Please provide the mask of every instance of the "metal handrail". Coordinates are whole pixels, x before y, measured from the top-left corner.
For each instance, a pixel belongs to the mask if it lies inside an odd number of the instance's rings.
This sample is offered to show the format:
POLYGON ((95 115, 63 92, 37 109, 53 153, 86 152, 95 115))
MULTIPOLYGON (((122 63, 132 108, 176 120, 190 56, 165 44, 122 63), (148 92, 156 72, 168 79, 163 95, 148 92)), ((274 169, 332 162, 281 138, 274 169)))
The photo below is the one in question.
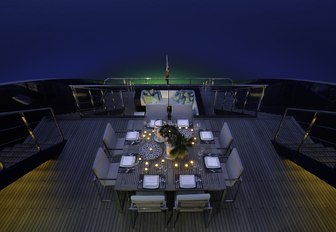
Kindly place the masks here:
MULTIPOLYGON (((35 123, 37 123, 37 121, 35 121, 28 123, 28 121, 26 119, 25 114, 28 113, 42 111, 50 111, 50 113, 54 121, 59 133, 62 140, 63 142, 64 140, 64 136, 62 131, 57 121, 56 117, 52 108, 50 107, 46 107, 44 108, 40 108, 24 110, 17 111, 5 112, 0 113, 0 117, 3 116, 13 115, 17 114, 20 115, 20 116, 25 127, 26 127, 29 134, 32 138, 39 151, 40 149, 40 145, 36 139, 36 137, 33 130, 30 128, 30 124, 35 123)), ((1 145, 4 145, 18 141, 22 139, 23 138, 18 138, 20 139, 15 139, 1 145)), ((23 126, 17 126, 12 128, 15 128, 22 127, 23 126)), ((7 131, 9 130, 5 129, 3 129, 7 131)))
MULTIPOLYGON (((285 117, 286 117, 289 111, 294 111, 305 112, 314 113, 314 114, 313 118, 309 124, 308 128, 306 130, 302 140, 298 147, 298 151, 299 151, 310 134, 311 130, 315 123, 319 114, 323 114, 334 115, 336 116, 336 112, 331 111, 319 110, 310 109, 298 108, 294 108, 288 107, 290 108, 286 108, 286 109, 283 116, 281 120, 274 136, 274 141, 276 141, 280 131, 283 125, 285 117)), ((332 142, 328 142, 328 143, 333 144, 332 142)), ((322 141, 324 139, 318 139, 322 141)))

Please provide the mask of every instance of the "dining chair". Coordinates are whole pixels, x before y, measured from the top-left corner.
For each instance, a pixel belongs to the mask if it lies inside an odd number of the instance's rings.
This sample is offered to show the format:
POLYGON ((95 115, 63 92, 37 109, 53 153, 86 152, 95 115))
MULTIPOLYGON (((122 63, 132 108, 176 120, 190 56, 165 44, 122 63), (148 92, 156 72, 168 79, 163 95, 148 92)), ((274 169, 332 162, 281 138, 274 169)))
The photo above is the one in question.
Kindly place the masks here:
POLYGON ((192 104, 190 103, 186 104, 173 104, 172 106, 172 110, 171 115, 173 120, 184 119, 190 120, 189 121, 189 123, 192 123, 193 119, 193 113, 192 104))
POLYGON ((131 201, 129 209, 130 210, 137 213, 136 214, 133 219, 133 225, 132 223, 133 229, 134 229, 136 225, 137 219, 140 213, 164 213, 164 219, 165 225, 166 227, 167 211, 168 209, 166 203, 166 198, 163 192, 161 195, 147 195, 149 194, 141 195, 132 195, 130 198, 131 201))
POLYGON ((105 149, 106 150, 107 150, 110 157, 112 157, 116 155, 122 155, 123 145, 124 147, 125 138, 118 138, 113 128, 110 123, 107 123, 103 137, 103 142, 105 149))
POLYGON ((115 185, 118 172, 119 164, 120 163, 111 163, 108 158, 103 148, 99 147, 92 168, 92 170, 94 174, 94 181, 101 201, 112 201, 103 197, 104 191, 105 189, 109 187, 113 187, 115 185))
POLYGON ((225 158, 230 151, 233 140, 233 137, 230 130, 228 125, 227 122, 224 122, 224 123, 221 130, 218 138, 215 138, 216 142, 214 142, 220 146, 215 149, 225 150, 223 152, 223 155, 225 158))
POLYGON ((205 227, 208 227, 209 224, 211 219, 212 211, 212 207, 210 203, 210 194, 208 193, 199 193, 195 194, 177 194, 175 198, 174 209, 174 211, 176 214, 173 227, 175 228, 175 226, 179 218, 180 214, 185 212, 190 213, 203 213, 204 219, 205 227), (208 216, 206 217, 205 211, 206 213, 208 210, 208 216))
POLYGON ((235 186, 236 190, 230 194, 234 196, 233 197, 229 199, 225 199, 226 202, 232 202, 234 201, 236 197, 242 181, 242 176, 241 178, 244 169, 238 152, 236 148, 233 148, 223 168, 223 173, 227 188, 228 187, 232 192, 235 186))
POLYGON ((169 106, 165 103, 157 103, 155 104, 146 104, 146 111, 145 116, 147 120, 155 120, 159 119, 163 120, 167 120, 168 118, 167 106, 169 106))

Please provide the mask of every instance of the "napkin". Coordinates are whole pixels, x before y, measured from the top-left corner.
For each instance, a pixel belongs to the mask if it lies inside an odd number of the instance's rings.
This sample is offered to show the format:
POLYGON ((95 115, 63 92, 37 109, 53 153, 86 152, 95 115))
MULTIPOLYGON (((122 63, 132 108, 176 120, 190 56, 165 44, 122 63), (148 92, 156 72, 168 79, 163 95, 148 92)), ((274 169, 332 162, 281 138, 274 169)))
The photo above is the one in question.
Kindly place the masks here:
POLYGON ((177 126, 180 127, 188 127, 189 125, 189 121, 186 119, 181 119, 177 120, 177 126))
POLYGON ((154 126, 159 127, 161 127, 163 124, 162 120, 157 120, 154 122, 154 126))
POLYGON ((212 140, 214 139, 213 134, 211 131, 202 131, 201 130, 200 135, 201 140, 212 140))
POLYGON ((149 127, 154 128, 155 126, 155 121, 157 120, 150 120, 148 124, 146 125, 149 127))
POLYGON ((132 167, 134 165, 136 157, 134 156, 122 156, 120 163, 120 167, 132 167))
POLYGON ((205 159, 205 164, 207 168, 220 168, 220 162, 218 158, 219 157, 213 157, 207 156, 203 159, 205 159))
POLYGON ((196 187, 195 176, 196 175, 182 175, 178 176, 180 177, 180 187, 183 188, 194 188, 196 187))
POLYGON ((143 188, 152 188, 152 189, 160 187, 159 186, 159 175, 144 175, 143 182, 143 188))
POLYGON ((137 131, 130 131, 128 132, 127 132, 126 136, 126 140, 130 141, 134 141, 139 139, 139 132, 137 131))

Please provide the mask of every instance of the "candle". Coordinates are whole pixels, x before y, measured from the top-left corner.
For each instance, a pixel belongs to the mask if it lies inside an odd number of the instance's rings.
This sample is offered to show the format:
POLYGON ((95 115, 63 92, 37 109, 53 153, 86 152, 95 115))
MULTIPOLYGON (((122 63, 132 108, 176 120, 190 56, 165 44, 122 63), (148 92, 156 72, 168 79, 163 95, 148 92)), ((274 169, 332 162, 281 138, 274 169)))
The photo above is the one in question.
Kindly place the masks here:
POLYGON ((185 127, 185 129, 188 129, 188 127, 185 127))
POLYGON ((178 163, 175 163, 174 166, 176 169, 178 167, 178 163))
POLYGON ((190 143, 193 145, 196 143, 192 142, 190 143))
POLYGON ((182 129, 182 127, 177 127, 180 129, 182 129))
POLYGON ((144 133, 142 136, 143 138, 147 136, 145 135, 144 133))
POLYGON ((149 164, 149 162, 147 160, 145 163, 145 166, 148 166, 149 164))
POLYGON ((194 141, 195 140, 198 138, 194 137, 194 141))
POLYGON ((147 167, 143 170, 145 170, 146 173, 149 169, 147 167))
POLYGON ((192 160, 190 160, 191 167, 192 166, 194 165, 194 161, 192 160))
POLYGON ((137 159, 140 161, 143 159, 140 157, 137 159))
POLYGON ((150 140, 150 137, 147 137, 147 140, 150 140))
POLYGON ((166 161, 163 159, 160 161, 163 163, 166 161))
POLYGON ((147 132, 148 131, 144 131, 145 135, 147 132))
POLYGON ((158 168, 159 166, 158 162, 157 164, 156 162, 155 167, 158 168))
POLYGON ((151 133, 147 134, 150 136, 151 136, 151 133))
POLYGON ((192 127, 191 130, 192 133, 194 131, 192 127))
POLYGON ((152 152, 153 150, 152 146, 151 148, 150 146, 149 151, 152 152))
POLYGON ((186 167, 184 168, 188 168, 189 166, 187 162, 184 166, 186 167))
POLYGON ((152 133, 155 133, 155 130, 152 130, 152 133))

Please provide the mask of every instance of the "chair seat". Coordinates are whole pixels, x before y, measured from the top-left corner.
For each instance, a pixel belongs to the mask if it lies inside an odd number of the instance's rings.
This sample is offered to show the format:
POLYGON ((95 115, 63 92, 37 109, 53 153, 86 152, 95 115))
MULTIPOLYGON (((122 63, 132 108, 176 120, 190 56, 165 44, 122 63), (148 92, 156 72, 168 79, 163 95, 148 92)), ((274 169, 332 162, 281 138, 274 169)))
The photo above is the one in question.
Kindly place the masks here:
POLYGON ((111 163, 109 167, 108 173, 106 179, 115 179, 113 180, 101 180, 101 184, 104 186, 111 186, 115 185, 116 180, 115 180, 117 177, 119 165, 119 163, 111 163))

